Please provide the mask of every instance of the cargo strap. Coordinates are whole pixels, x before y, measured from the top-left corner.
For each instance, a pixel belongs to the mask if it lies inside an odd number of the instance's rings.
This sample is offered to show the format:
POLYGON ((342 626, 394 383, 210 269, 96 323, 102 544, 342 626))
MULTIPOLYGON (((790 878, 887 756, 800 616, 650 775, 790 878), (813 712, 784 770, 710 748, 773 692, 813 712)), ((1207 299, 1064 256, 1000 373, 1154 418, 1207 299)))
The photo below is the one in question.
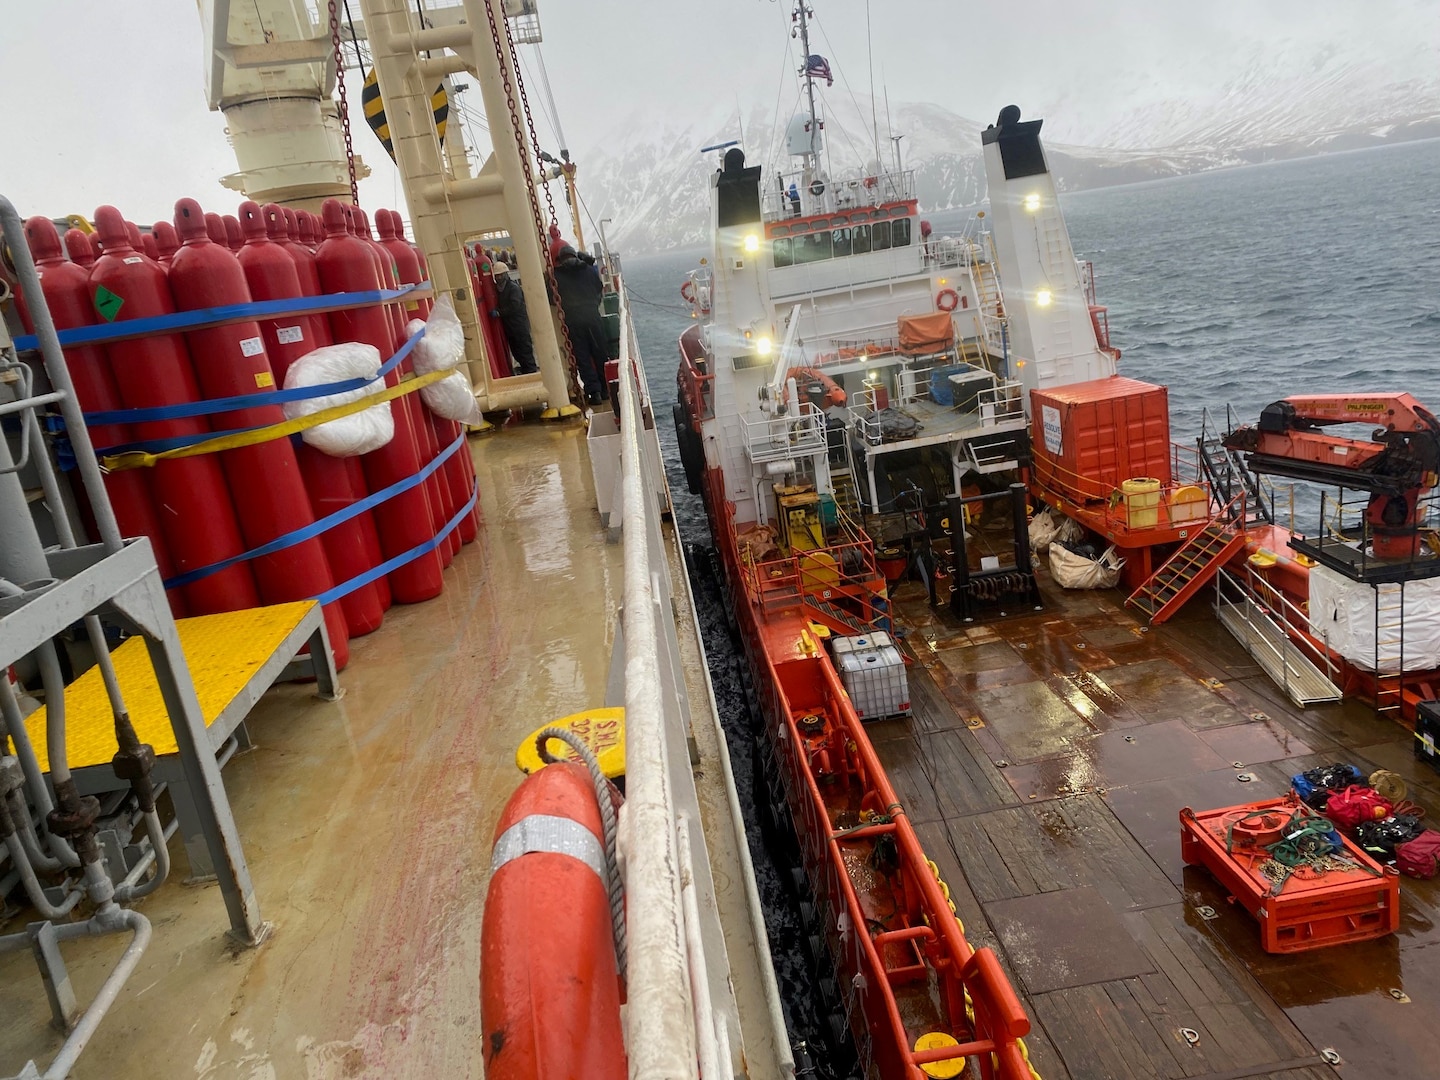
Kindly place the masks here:
POLYGON ((469 499, 436 534, 433 538, 381 563, 367 571, 312 598, 318 603, 324 605, 339 599, 387 575, 400 567, 437 549, 472 511, 478 500, 478 481, 473 485, 469 499))
POLYGON ((456 369, 444 369, 429 374, 407 379, 376 394, 280 423, 253 428, 240 429, 201 436, 199 441, 159 451, 131 450, 100 456, 100 464, 105 471, 113 472, 142 467, 152 467, 162 461, 194 457, 258 444, 289 436, 334 420, 345 417, 416 391, 454 374, 456 369))
POLYGON ((595 872, 604 883, 608 880, 605 854, 601 843, 589 829, 573 819, 555 815, 533 814, 510 826, 497 840, 493 848, 491 870, 492 875, 512 860, 529 853, 549 853, 567 855, 583 863, 595 872))
MULTIPOLYGON (((103 411, 83 414, 87 425, 122 424, 126 425, 193 417, 287 403, 361 390, 387 375, 407 358, 426 331, 422 328, 408 338, 404 345, 383 364, 374 377, 358 377, 329 383, 164 406, 103 411)), ((167 440, 152 440, 106 449, 101 454, 116 454, 137 447, 151 447, 167 440)), ((209 436, 203 435, 183 437, 197 441, 209 436)))
MULTIPOLYGON (((176 333, 251 320, 272 320, 289 316, 311 315, 400 302, 431 294, 433 286, 429 280, 393 289, 370 290, 266 301, 256 301, 133 319, 120 322, 89 325, 56 331, 59 343, 64 348, 92 345, 104 345, 133 338, 176 333)), ((14 344, 18 351, 34 351, 39 349, 38 337, 31 334, 15 337, 14 344)))
POLYGON ((242 553, 167 579, 163 583, 166 589, 184 587, 240 563, 272 554, 313 538, 426 481, 466 442, 463 432, 417 472, 312 523, 242 553))

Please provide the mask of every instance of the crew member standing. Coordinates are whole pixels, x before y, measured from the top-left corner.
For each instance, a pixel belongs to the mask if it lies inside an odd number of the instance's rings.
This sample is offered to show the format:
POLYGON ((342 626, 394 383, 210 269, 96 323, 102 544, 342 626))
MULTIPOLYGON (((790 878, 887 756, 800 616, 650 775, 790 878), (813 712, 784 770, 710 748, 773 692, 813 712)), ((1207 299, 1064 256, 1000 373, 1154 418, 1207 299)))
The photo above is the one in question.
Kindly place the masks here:
POLYGON ((496 296, 494 315, 499 319, 511 353, 518 365, 520 374, 529 374, 537 371, 529 320, 522 288, 514 280, 507 265, 498 260, 492 265, 496 296))
POLYGON ((597 405, 607 397, 604 375, 605 356, 604 329, 600 308, 602 297, 601 281, 593 266, 581 261, 573 247, 567 244, 560 248, 554 271, 561 309, 574 351, 578 372, 589 404, 597 405))

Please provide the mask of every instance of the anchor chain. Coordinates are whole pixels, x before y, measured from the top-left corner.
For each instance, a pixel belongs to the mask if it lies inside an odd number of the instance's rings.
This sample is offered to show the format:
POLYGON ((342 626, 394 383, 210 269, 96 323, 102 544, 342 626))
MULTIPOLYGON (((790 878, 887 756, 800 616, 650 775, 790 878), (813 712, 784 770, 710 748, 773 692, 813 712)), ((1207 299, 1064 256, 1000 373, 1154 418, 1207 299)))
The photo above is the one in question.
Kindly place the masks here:
POLYGON ((343 134, 348 169, 349 185, 353 204, 358 207, 358 186, 345 82, 344 67, 337 0, 329 0, 328 7, 329 21, 336 72, 339 101, 339 117, 343 134))

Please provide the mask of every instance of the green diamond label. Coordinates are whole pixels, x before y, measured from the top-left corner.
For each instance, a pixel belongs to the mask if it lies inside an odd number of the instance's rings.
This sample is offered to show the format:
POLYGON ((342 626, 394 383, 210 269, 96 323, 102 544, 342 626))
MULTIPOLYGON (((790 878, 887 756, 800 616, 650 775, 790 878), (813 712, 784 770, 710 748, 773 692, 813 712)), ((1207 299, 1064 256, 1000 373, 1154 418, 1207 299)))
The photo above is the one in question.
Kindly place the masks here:
POLYGON ((113 322, 124 302, 122 298, 102 285, 97 287, 94 300, 95 310, 108 322, 113 322))

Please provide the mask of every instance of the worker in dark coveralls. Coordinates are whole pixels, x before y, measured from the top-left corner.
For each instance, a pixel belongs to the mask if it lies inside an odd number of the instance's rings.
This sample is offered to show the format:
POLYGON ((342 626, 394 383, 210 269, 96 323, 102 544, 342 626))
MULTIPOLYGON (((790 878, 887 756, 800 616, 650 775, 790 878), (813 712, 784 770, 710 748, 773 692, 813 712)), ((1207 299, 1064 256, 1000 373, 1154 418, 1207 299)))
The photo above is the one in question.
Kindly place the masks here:
POLYGON ((579 375, 589 405, 598 404, 608 396, 604 376, 605 357, 604 328, 600 308, 603 289, 601 280, 592 263, 581 261, 573 247, 567 244, 560 248, 554 271, 561 309, 573 348, 579 375))
POLYGON ((530 325, 523 292, 520 286, 513 278, 506 264, 497 260, 493 265, 493 274, 496 293, 495 310, 491 313, 499 319, 510 351, 518 366, 520 374, 529 374, 537 371, 530 325))

